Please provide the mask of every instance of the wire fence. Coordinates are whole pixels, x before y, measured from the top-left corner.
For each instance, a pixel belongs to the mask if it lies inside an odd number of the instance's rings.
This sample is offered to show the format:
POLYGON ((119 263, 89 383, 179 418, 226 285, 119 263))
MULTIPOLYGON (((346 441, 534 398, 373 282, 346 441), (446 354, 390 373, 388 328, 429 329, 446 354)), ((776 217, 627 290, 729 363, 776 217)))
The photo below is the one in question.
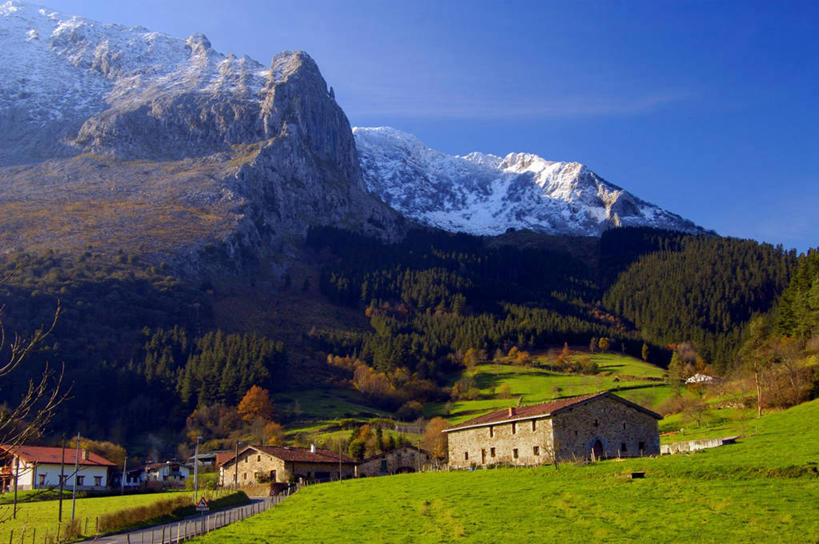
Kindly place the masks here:
MULTIPOLYGON (((122 534, 118 541, 127 544, 174 544, 209 533, 214 530, 263 512, 275 506, 287 497, 298 490, 297 486, 281 495, 266 497, 259 501, 243 506, 205 513, 173 523, 137 530, 122 534)), ((102 536, 99 530, 99 517, 96 521, 87 518, 56 524, 51 530, 40 527, 25 527, 9 533, 7 544, 56 544, 76 541, 84 535, 88 536, 95 535, 94 540, 102 536)), ((1 544, 6 544, 4 540, 1 544)))
POLYGON ((263 512, 278 504, 284 497, 277 496, 265 498, 261 501, 244 506, 224 511, 210 513, 194 518, 140 532, 134 535, 130 533, 125 535, 127 544, 173 544, 185 541, 205 534, 235 522, 263 512))

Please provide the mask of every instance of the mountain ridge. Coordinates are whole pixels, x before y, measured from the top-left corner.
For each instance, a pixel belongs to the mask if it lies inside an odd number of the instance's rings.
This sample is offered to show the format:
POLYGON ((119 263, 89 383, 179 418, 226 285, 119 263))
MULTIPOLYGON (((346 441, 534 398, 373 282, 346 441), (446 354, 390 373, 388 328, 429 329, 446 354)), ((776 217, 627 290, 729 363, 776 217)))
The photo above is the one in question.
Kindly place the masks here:
POLYGON ((414 136, 389 127, 353 127, 368 189, 409 218, 430 226, 477 235, 498 235, 510 230, 531 230, 545 234, 598 236, 607 229, 624 226, 649 227, 692 233, 706 232, 692 222, 638 198, 620 187, 605 180, 579 162, 550 161, 532 153, 510 153, 504 157, 477 152, 462 156, 445 154, 429 148, 414 136))

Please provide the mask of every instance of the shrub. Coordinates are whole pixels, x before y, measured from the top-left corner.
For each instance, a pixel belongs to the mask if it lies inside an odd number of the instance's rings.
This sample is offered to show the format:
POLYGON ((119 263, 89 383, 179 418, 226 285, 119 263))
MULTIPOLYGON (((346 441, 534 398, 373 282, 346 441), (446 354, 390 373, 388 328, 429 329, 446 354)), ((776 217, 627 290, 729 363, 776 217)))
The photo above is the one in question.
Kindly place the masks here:
POLYGON ((102 532, 108 532, 140 524, 149 520, 172 515, 174 511, 192 505, 192 498, 188 495, 181 495, 177 497, 157 501, 152 504, 120 510, 109 514, 103 514, 99 519, 99 527, 102 532))

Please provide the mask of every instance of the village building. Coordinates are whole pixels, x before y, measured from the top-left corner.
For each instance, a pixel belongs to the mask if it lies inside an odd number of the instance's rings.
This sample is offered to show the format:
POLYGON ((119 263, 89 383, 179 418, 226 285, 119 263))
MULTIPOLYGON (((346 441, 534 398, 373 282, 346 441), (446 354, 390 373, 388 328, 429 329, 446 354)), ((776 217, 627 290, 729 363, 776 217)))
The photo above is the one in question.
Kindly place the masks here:
POLYGON ((356 462, 349 457, 327 450, 313 447, 305 448, 270 446, 247 446, 238 453, 238 462, 233 456, 220 466, 220 486, 232 486, 236 477, 239 486, 260 483, 286 483, 304 481, 329 481, 354 477, 356 462))
POLYGON ((222 464, 228 460, 233 458, 234 454, 234 450, 215 450, 210 452, 200 453, 196 456, 190 456, 185 464, 192 468, 194 464, 194 460, 198 461, 198 465, 201 467, 210 467, 215 470, 222 464))
POLYGON ((521 465, 534 465, 552 463, 556 459, 562 461, 655 455, 660 453, 658 421, 663 416, 609 392, 603 392, 539 404, 497 411, 472 419, 446 430, 448 441, 449 467, 454 468, 469 468, 498 464, 521 465))
POLYGON ((430 462, 430 456, 424 451, 418 448, 407 445, 395 449, 391 451, 367 458, 359 463, 357 469, 357 476, 362 477, 367 477, 388 475, 417 472, 430 462))
POLYGON ((61 473, 64 477, 64 488, 73 489, 75 482, 78 490, 104 490, 108 486, 110 470, 115 468, 115 464, 97 454, 84 449, 79 450, 79 459, 75 448, 46 447, 36 446, 16 446, 0 445, 0 492, 12 491, 16 477, 18 490, 24 490, 54 488, 59 488, 61 473), (76 475, 74 474, 75 462, 78 468, 76 475))
POLYGON ((705 385, 718 383, 722 381, 721 378, 714 376, 700 373, 696 373, 685 380, 686 385, 701 385, 705 384, 705 385))
POLYGON ((174 461, 167 461, 165 462, 150 463, 134 468, 128 470, 125 487, 145 487, 151 482, 159 482, 165 488, 184 487, 187 479, 190 477, 191 469, 184 465, 174 461))

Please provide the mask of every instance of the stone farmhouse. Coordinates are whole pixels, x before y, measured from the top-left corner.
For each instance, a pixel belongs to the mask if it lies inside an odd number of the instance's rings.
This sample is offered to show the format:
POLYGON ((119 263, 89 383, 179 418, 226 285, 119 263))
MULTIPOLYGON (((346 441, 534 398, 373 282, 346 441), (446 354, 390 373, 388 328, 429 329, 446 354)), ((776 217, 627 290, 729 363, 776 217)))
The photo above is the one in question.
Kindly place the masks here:
POLYGON ((404 473, 409 473, 420 471, 423 467, 429 463, 429 455, 424 451, 412 446, 403 446, 389 452, 387 452, 365 459, 358 464, 357 471, 357 476, 362 477, 367 477, 389 475, 404 473))
POLYGON ((236 475, 240 486, 257 483, 285 483, 299 481, 327 481, 339 479, 339 473, 344 479, 354 477, 356 464, 351 458, 328 450, 318 449, 313 446, 305 448, 270 446, 247 446, 238 453, 238 464, 233 456, 220 466, 220 485, 225 486, 232 486, 236 475))
POLYGON ((65 488, 72 489, 75 482, 74 468, 76 462, 78 469, 76 476, 77 489, 88 490, 104 490, 108 485, 110 470, 115 468, 114 463, 95 453, 81 449, 78 460, 75 448, 28 446, 12 446, 0 445, 0 492, 5 492, 13 489, 15 478, 17 478, 17 489, 22 490, 53 488, 59 487, 61 474, 65 476, 65 488), (64 454, 64 466, 61 472, 64 454))
POLYGON ((449 463, 450 468, 470 468, 495 464, 534 465, 577 459, 596 459, 650 455, 660 455, 658 421, 663 416, 609 392, 602 392, 539 404, 497 411, 467 421, 447 430, 449 463))

